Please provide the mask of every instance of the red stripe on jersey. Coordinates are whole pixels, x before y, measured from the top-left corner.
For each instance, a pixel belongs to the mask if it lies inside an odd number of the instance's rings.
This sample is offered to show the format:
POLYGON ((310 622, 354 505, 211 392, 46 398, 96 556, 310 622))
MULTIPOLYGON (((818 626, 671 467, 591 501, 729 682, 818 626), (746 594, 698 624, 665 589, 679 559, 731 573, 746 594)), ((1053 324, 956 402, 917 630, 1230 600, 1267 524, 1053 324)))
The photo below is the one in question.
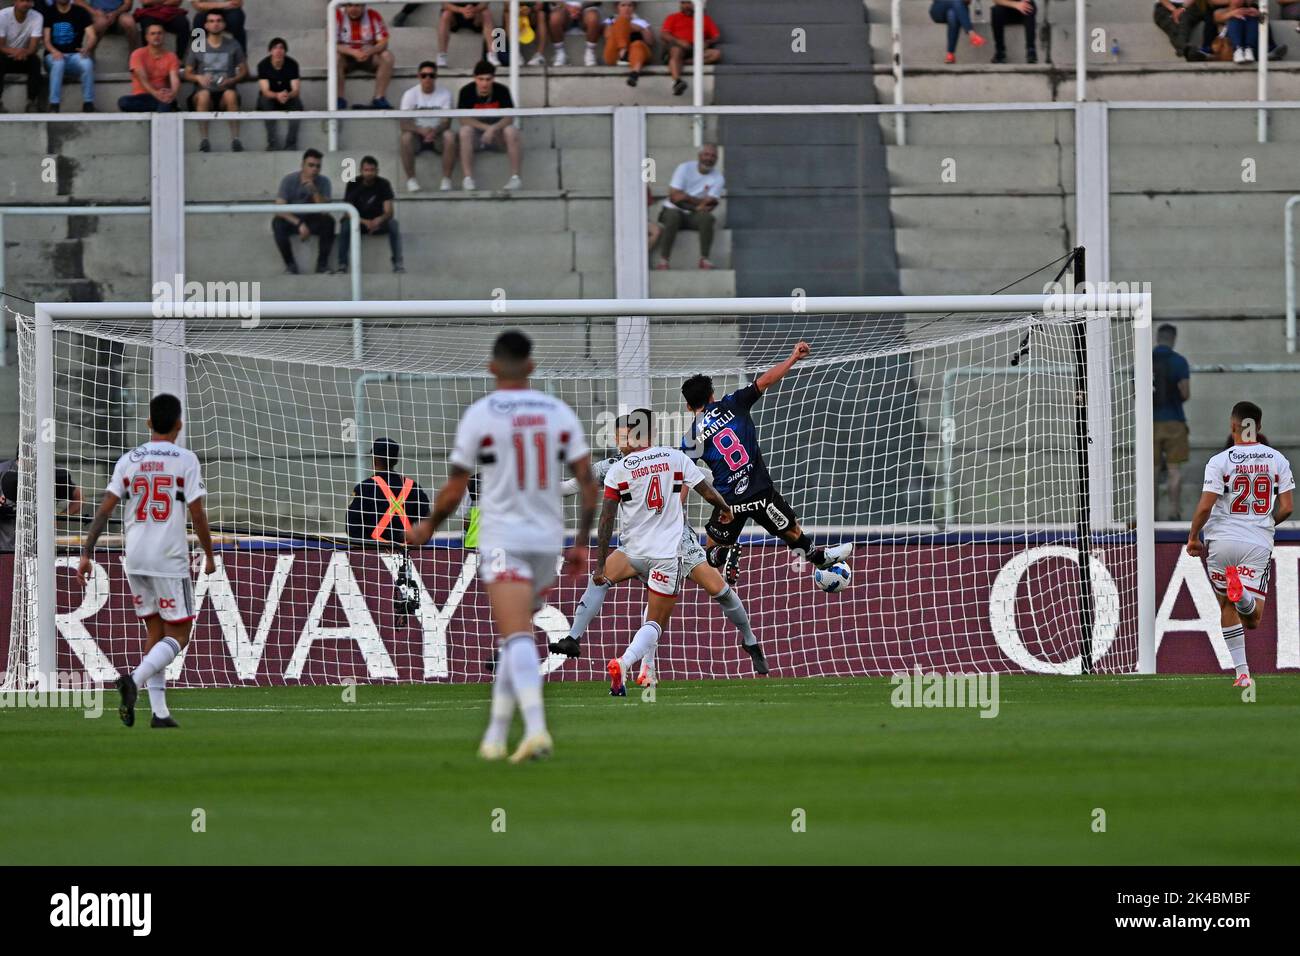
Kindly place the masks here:
POLYGON ((566 431, 562 431, 559 436, 561 444, 567 445, 570 440, 570 433, 566 431))
POLYGON ((480 447, 490 447, 493 443, 493 437, 489 435, 483 438, 480 443, 480 447))
POLYGON ((604 498, 611 500, 620 500, 621 496, 618 490, 606 486, 604 490, 604 498))

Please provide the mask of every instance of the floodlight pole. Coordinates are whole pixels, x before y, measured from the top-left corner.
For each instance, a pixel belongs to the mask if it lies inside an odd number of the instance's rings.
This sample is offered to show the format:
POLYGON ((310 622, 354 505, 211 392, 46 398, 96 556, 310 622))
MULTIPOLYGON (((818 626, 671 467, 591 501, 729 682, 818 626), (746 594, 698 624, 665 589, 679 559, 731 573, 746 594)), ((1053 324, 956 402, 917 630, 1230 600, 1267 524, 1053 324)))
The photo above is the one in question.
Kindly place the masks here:
MULTIPOLYGON (((1089 460, 1088 373, 1087 325, 1090 310, 1084 310, 1084 321, 1074 323, 1073 334, 1076 367, 1075 384, 1075 398, 1076 464, 1078 484, 1076 506, 1080 615, 1080 652, 1081 672, 1086 674, 1094 672, 1092 633, 1095 618, 1091 574, 1091 486, 1089 460)), ((1077 246, 1073 253, 1073 293, 1080 293, 1086 281, 1086 263, 1084 246, 1077 246)))

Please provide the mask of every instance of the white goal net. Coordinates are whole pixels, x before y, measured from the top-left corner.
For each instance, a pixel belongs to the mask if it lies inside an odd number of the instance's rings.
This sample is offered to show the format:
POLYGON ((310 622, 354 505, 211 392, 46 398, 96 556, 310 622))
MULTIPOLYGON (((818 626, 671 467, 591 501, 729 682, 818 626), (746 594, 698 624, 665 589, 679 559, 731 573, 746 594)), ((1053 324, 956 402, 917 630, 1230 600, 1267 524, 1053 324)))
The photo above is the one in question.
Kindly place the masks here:
MULTIPOLYGON (((100 540, 88 586, 74 575, 83 534, 118 456, 148 438, 144 420, 162 367, 183 369, 184 442, 202 461, 218 558, 216 575, 194 574, 198 614, 192 643, 168 671, 172 686, 486 680, 495 641, 463 515, 453 518, 429 546, 409 553, 419 604, 400 614, 393 595, 406 556, 349 535, 345 516, 354 485, 372 474, 371 442, 382 436, 401 446, 397 469, 432 497, 446 475, 449 447, 462 410, 492 387, 485 367, 492 339, 504 328, 521 328, 534 339, 535 386, 563 398, 579 413, 597 458, 613 454, 613 420, 649 398, 660 444, 677 444, 691 421, 679 391, 685 377, 707 372, 719 397, 751 381, 805 339, 813 352, 754 406, 757 430, 774 484, 816 543, 857 542, 849 588, 829 595, 815 587, 809 566, 752 522, 746 527, 738 588, 776 676, 876 675, 907 671, 1133 672, 1140 664, 1138 468, 1142 395, 1135 388, 1135 322, 1123 313, 1050 313, 1037 309, 885 311, 737 314, 725 300, 694 316, 655 315, 631 323, 574 302, 568 315, 445 316, 445 304, 404 303, 408 318, 372 314, 354 323, 355 303, 322 303, 325 315, 287 318, 266 307, 259 323, 203 318, 156 324, 144 305, 133 317, 54 309, 47 333, 29 315, 18 316, 22 414, 11 636, 2 666, 11 685, 51 666, 108 681, 138 660, 142 638, 121 564, 120 516, 100 540), (80 514, 57 516, 53 554, 37 553, 37 446, 43 441, 86 497, 80 514), (54 593, 39 592, 42 560, 54 593)), ((658 653, 660 679, 749 676, 753 670, 732 627, 703 591, 688 582, 658 653)), ((643 590, 633 581, 616 587, 585 637, 582 659, 548 658, 549 680, 598 679, 641 621, 643 590)), ((563 636, 586 580, 562 579, 537 619, 539 644, 563 636)), ((688 518, 702 533, 706 506, 692 496, 688 518)))

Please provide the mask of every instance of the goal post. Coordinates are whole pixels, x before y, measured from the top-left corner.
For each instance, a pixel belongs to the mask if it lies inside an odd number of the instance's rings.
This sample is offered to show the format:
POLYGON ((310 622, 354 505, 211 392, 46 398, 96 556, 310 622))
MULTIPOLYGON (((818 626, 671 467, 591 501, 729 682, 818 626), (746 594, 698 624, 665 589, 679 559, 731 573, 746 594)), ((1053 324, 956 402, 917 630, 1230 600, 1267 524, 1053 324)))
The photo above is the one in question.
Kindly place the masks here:
MULTIPOLYGON (((141 440, 155 350, 184 355, 186 437, 204 465, 219 556, 218 574, 195 585, 200 614, 194 640, 169 677, 180 686, 485 679, 491 626, 458 519, 411 561, 420 585, 420 611, 394 620, 389 593, 402 556, 358 549, 342 529, 342 515, 369 440, 389 432, 405 449, 399 469, 432 493, 445 477, 450 436, 464 407, 488 391, 487 344, 504 327, 523 327, 537 342, 537 386, 565 398, 582 417, 596 455, 611 454, 611 424, 633 374, 674 444, 688 423, 678 388, 688 374, 709 373, 719 396, 746 383, 806 338, 814 353, 755 407, 759 436, 775 483, 815 541, 857 540, 852 587, 839 594, 820 593, 794 555, 750 523, 739 588, 778 675, 888 674, 904 670, 1150 673, 1155 671, 1154 500, 1151 449, 1150 294, 793 297, 789 298, 258 302, 255 322, 226 303, 187 302, 185 321, 158 322, 154 303, 43 304, 18 318, 23 424, 13 615, 5 680, 39 683, 72 668, 102 679, 139 650, 112 529, 103 540, 87 595, 72 592, 80 529, 59 516, 55 469, 69 468, 93 510, 114 460, 141 440), (1089 445, 1088 522, 1080 522, 1076 414, 1089 445), (1104 328, 1107 348, 1090 350, 1084 377, 1075 366, 1077 333, 1104 328), (358 389, 367 389, 362 433, 357 430, 358 389)), ((725 619, 688 584, 659 658, 662 677, 732 677, 750 672, 725 619)), ((587 639, 620 647, 641 610, 631 585, 618 589, 587 639)), ((582 583, 563 582, 536 622, 553 639, 565 630, 582 583)), ((578 661, 553 658, 543 664, 552 679, 593 679, 595 650, 578 661)), ((706 515, 694 503, 687 517, 698 532, 706 515)))

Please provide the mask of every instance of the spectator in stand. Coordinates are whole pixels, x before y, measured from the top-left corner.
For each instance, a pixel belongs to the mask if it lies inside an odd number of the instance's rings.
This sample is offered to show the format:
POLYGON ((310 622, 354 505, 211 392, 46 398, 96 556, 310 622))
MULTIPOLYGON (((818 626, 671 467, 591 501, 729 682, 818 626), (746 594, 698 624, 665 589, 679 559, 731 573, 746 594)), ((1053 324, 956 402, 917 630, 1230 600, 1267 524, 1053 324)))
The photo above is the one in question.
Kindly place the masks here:
POLYGON ((339 110, 348 108, 344 94, 346 75, 351 70, 372 73, 376 76, 373 97, 369 107, 376 109, 392 109, 385 95, 396 63, 389 48, 389 32, 381 15, 363 3, 348 3, 336 9, 335 21, 337 33, 337 101, 339 110))
MULTIPOLYGON (((394 217, 394 192, 388 180, 378 175, 379 167, 378 160, 372 156, 364 156, 361 161, 359 178, 348 184, 344 200, 358 210, 360 235, 387 235, 389 241, 392 269, 394 273, 404 273, 401 239, 398 224, 394 217)), ((350 230, 342 227, 339 236, 339 273, 345 273, 349 270, 350 230)))
MULTIPOLYGON (((1226 25, 1227 37, 1233 48, 1233 63, 1255 63, 1259 41, 1259 20, 1261 13, 1256 0, 1232 0, 1226 12, 1226 25)), ((1285 45, 1280 46, 1274 43, 1270 33, 1267 37, 1269 60, 1279 60, 1285 56, 1287 49, 1285 45)))
POLYGON ((529 66, 545 66, 545 49, 548 32, 547 19, 547 3, 535 2, 521 2, 519 8, 519 24, 511 24, 509 14, 509 2, 502 4, 501 19, 505 26, 506 43, 516 27, 520 27, 521 63, 522 61, 522 47, 535 44, 534 55, 525 62, 529 66))
POLYGON ((207 13, 214 11, 221 12, 225 20, 226 32, 239 43, 240 47, 246 51, 248 47, 245 26, 244 0, 192 0, 192 6, 196 12, 195 23, 202 23, 207 13))
MULTIPOLYGON (((479 151, 491 149, 497 151, 505 149, 509 157, 511 176, 503 188, 509 191, 521 189, 522 140, 520 132, 509 116, 493 120, 461 119, 459 131, 460 155, 463 175, 462 188, 470 192, 478 188, 474 178, 474 156, 479 151)), ((495 80, 495 68, 490 62, 482 61, 476 65, 472 82, 463 86, 459 92, 457 108, 462 110, 479 109, 491 110, 516 108, 509 89, 495 80)))
MULTIPOLYGON (((647 250, 649 255, 653 255, 663 232, 663 227, 647 215, 647 250)), ((657 201, 649 184, 646 184, 646 202, 648 208, 652 208, 657 201)))
POLYGON ((494 66, 501 66, 499 56, 493 45, 493 18, 487 2, 454 3, 445 1, 442 5, 439 22, 438 49, 436 61, 439 67, 446 67, 448 63, 447 52, 450 40, 450 34, 464 28, 476 29, 481 31, 487 62, 494 66))
POLYGON ((62 87, 65 75, 80 79, 84 112, 94 112, 94 63, 87 52, 87 45, 94 42, 93 18, 86 9, 72 4, 70 0, 57 0, 46 11, 44 18, 44 45, 46 52, 45 60, 49 79, 49 113, 61 112, 62 87))
POLYGON ((95 42, 88 48, 88 53, 93 53, 94 48, 107 33, 117 28, 127 40, 129 48, 134 49, 139 45, 139 33, 135 22, 130 13, 133 0, 76 0, 77 5, 84 7, 91 15, 94 29, 95 42))
MULTIPOLYGON (((694 59, 695 8, 692 0, 681 0, 679 12, 672 13, 664 21, 661 32, 665 45, 665 55, 673 81, 672 89, 673 95, 680 96, 689 88, 683 77, 683 64, 694 59)), ((718 47, 721 37, 719 29, 711 17, 705 14, 703 18, 703 29, 705 48, 703 55, 703 64, 712 65, 722 61, 722 52, 718 47)))
POLYGON ((1026 40, 1026 62, 1032 64, 1037 63, 1036 40, 1036 7, 1035 0, 992 0, 991 23, 995 46, 995 53, 992 63, 1006 63, 1005 28, 1008 24, 1024 24, 1026 40))
POLYGON ((190 23, 181 5, 182 0, 140 0, 141 6, 134 11, 133 20, 141 31, 151 22, 160 22, 166 31, 174 36, 177 56, 182 58, 187 54, 190 44, 190 23))
POLYGON ((603 26, 598 0, 566 0, 550 4, 549 25, 550 37, 554 51, 553 66, 567 66, 567 56, 564 44, 565 33, 570 29, 581 31, 585 36, 584 66, 596 66, 598 62, 598 45, 601 39, 603 26))
POLYGON ((655 42, 654 32, 649 22, 637 14, 636 0, 618 0, 616 16, 605 19, 605 43, 604 60, 606 65, 613 66, 626 62, 629 67, 627 85, 636 86, 639 81, 641 69, 652 59, 655 42))
POLYGON ((710 258, 715 226, 714 212, 725 192, 725 179, 717 167, 719 152, 715 144, 705 144, 700 150, 697 161, 687 161, 677 167, 671 179, 669 195, 665 200, 659 218, 664 230, 660 239, 661 256, 656 265, 657 270, 669 270, 672 251, 678 231, 683 229, 699 231, 701 255, 698 265, 703 271, 715 268, 710 258))
POLYGON ((1177 55, 1191 61, 1203 61, 1209 58, 1208 52, 1216 33, 1212 8, 1207 0, 1158 0, 1153 9, 1153 21, 1168 37, 1177 55), (1199 43, 1193 40, 1197 26, 1202 26, 1203 38, 1199 43))
MULTIPOLYGON (((224 14, 215 10, 205 14, 204 26, 205 34, 201 52, 192 50, 186 60, 184 78, 187 82, 196 83, 196 88, 191 98, 191 109, 201 113, 220 111, 237 112, 241 107, 236 85, 248 77, 248 67, 245 52, 238 42, 224 33, 224 14)), ((209 121, 202 118, 199 122, 200 141, 199 150, 203 152, 211 151, 208 137, 209 121)), ((243 151, 243 147, 239 135, 239 120, 230 120, 230 126, 232 139, 231 148, 233 152, 243 151)))
MULTIPOLYGON (((308 214, 285 212, 276 215, 272 223, 275 242, 284 262, 287 274, 298 275, 299 271, 289 239, 296 232, 304 243, 314 234, 320 237, 316 268, 316 274, 327 273, 329 260, 335 237, 335 220, 328 213, 308 214)), ((277 204, 329 203, 331 196, 331 182, 321 172, 323 157, 322 152, 310 147, 304 153, 300 171, 288 174, 281 181, 276 200, 277 204)))
POLYGON ((950 64, 955 63, 955 51, 962 29, 967 32, 971 45, 977 48, 983 46, 986 42, 974 29, 968 8, 970 0, 933 0, 928 14, 933 22, 947 25, 947 40, 945 63, 950 64))
MULTIPOLYGON (((259 91, 257 106, 258 111, 278 111, 287 112, 300 111, 304 108, 300 98, 300 72, 298 62, 289 56, 287 43, 283 38, 275 37, 268 43, 268 55, 258 64, 257 73, 259 91)), ((283 148, 293 151, 297 149, 300 119, 289 119, 286 124, 287 130, 283 148)), ((267 135, 267 151, 273 151, 281 149, 277 131, 277 120, 267 119, 265 123, 267 135)))
MULTIPOLYGON (((451 130, 451 118, 405 118, 400 121, 400 152, 408 192, 418 192, 420 187, 415 171, 416 156, 426 148, 442 156, 442 175, 440 190, 445 192, 453 189, 452 175, 458 152, 456 134, 451 130)), ((448 110, 453 107, 450 91, 437 86, 437 65, 432 61, 423 61, 418 68, 418 83, 405 91, 400 102, 400 110, 448 110)))
POLYGON ((161 24, 154 22, 145 27, 145 45, 132 52, 129 61, 132 84, 131 94, 118 99, 118 109, 123 112, 171 112, 177 110, 177 96, 179 92, 181 63, 174 53, 164 48, 166 34, 161 24))
POLYGON ((1190 367, 1185 357, 1175 351, 1176 327, 1166 323, 1156 329, 1157 345, 1153 351, 1152 362, 1154 391, 1153 414, 1154 468, 1158 477, 1163 463, 1166 469, 1166 485, 1170 509, 1167 520, 1181 520, 1181 467, 1190 457, 1187 425, 1183 405, 1190 397, 1190 367))
MULTIPOLYGON (((0 101, 2 101, 6 73, 25 74, 27 79, 27 95, 26 112, 36 112, 39 108, 39 102, 42 90, 41 57, 40 51, 43 43, 44 21, 42 14, 33 9, 33 0, 16 0, 12 7, 0 10, 0 101)), ((0 102, 0 112, 4 107, 0 102)))

